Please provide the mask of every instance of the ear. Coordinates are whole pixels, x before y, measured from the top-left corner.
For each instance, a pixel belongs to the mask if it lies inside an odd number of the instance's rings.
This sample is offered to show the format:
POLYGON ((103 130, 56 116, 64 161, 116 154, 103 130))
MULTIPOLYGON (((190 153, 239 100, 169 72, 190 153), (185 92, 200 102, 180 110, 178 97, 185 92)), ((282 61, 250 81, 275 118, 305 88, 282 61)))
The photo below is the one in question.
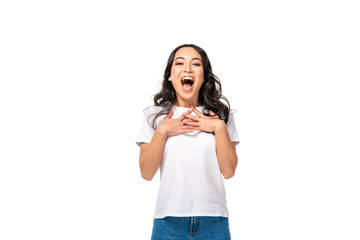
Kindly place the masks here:
POLYGON ((172 81, 171 75, 168 79, 170 81, 172 81))

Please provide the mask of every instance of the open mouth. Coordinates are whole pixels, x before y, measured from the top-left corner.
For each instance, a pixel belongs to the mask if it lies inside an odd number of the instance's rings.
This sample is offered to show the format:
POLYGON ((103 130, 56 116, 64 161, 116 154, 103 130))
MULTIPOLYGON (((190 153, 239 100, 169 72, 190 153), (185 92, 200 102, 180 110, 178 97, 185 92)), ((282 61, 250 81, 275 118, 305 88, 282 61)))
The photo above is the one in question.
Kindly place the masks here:
POLYGON ((192 89, 194 82, 194 80, 190 77, 183 77, 181 80, 182 87, 184 91, 190 91, 192 89))

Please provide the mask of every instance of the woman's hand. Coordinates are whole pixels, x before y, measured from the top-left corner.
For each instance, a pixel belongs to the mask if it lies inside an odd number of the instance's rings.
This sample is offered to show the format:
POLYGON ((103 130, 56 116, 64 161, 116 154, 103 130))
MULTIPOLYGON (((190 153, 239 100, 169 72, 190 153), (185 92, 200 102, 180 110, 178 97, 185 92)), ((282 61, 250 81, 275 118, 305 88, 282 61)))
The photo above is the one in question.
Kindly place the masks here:
MULTIPOLYGON (((184 133, 189 133, 194 132, 194 128, 193 126, 185 125, 184 121, 185 117, 186 116, 182 115, 178 118, 174 119, 170 119, 173 115, 173 109, 171 109, 170 113, 164 117, 164 118, 158 128, 158 132, 159 131, 167 136, 173 136, 178 135, 184 133)), ((189 114, 194 110, 190 109, 184 114, 189 114)))
POLYGON ((213 116, 207 116, 203 114, 194 107, 192 106, 190 110, 194 111, 197 116, 194 116, 190 115, 191 111, 190 113, 187 112, 182 115, 186 118, 183 122, 187 125, 192 126, 194 130, 199 130, 207 132, 214 132, 214 133, 218 130, 223 128, 227 126, 226 125, 224 121, 220 119, 217 115, 211 111, 208 112, 213 116))

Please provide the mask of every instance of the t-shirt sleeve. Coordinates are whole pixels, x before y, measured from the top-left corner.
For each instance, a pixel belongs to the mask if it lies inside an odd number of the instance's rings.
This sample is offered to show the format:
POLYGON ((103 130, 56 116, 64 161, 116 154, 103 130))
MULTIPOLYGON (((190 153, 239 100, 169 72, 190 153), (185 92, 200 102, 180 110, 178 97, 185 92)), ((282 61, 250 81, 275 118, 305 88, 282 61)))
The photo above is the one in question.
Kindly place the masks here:
POLYGON ((151 126, 153 118, 152 113, 151 111, 144 110, 144 116, 140 130, 136 139, 136 143, 139 147, 142 142, 146 143, 150 143, 155 132, 155 129, 151 126))
POLYGON ((231 114, 230 112, 228 121, 227 126, 227 128, 228 132, 231 142, 236 142, 236 144, 239 144, 239 139, 238 137, 236 128, 234 118, 232 112, 231 114))

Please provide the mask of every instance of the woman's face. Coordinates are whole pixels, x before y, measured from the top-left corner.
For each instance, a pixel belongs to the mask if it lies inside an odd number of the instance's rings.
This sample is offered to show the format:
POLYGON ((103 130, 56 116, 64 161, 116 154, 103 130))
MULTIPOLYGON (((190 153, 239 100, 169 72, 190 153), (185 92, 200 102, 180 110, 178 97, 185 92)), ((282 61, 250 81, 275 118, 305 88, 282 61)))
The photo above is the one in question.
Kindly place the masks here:
POLYGON ((178 105, 180 100, 185 103, 198 104, 198 99, 199 93, 201 86, 204 81, 204 73, 202 61, 200 54, 192 47, 183 47, 178 50, 175 55, 171 70, 171 74, 168 80, 171 81, 177 95, 178 105))

